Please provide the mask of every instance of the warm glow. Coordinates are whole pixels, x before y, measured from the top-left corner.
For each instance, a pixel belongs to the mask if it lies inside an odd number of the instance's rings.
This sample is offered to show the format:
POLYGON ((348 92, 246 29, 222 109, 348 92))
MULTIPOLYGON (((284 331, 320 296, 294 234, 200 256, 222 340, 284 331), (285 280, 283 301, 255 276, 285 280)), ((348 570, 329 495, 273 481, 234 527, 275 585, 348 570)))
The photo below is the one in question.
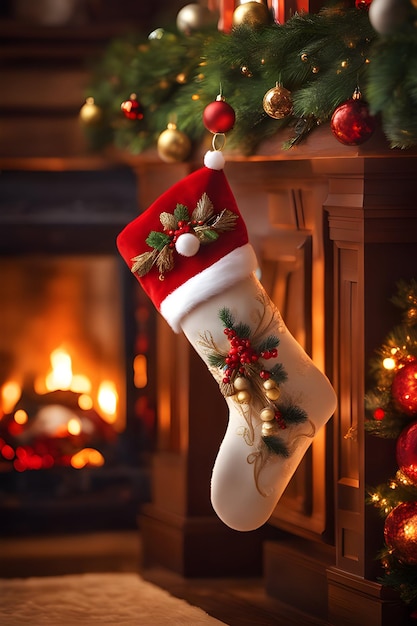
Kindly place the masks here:
POLYGON ((72 364, 70 355, 62 349, 56 349, 51 353, 50 358, 52 369, 52 371, 47 375, 46 382, 47 391, 64 390, 70 389, 72 378, 72 364))
POLYGON ((78 406, 83 410, 88 410, 92 409, 93 406, 93 402, 92 397, 86 394, 81 394, 78 399, 78 406))
POLYGON ((71 466, 76 469, 80 469, 88 465, 98 467, 104 465, 104 458, 100 452, 92 448, 84 448, 71 457, 71 466))
POLYGON ((134 371, 134 384, 136 388, 141 389, 146 387, 147 383, 147 360, 145 355, 139 353, 134 359, 133 367, 134 371))
POLYGON ((7 381, 1 388, 1 398, 2 408, 4 413, 10 413, 13 409, 21 396, 21 387, 18 382, 14 381, 7 381))
POLYGON ((67 427, 68 433, 71 435, 75 435, 73 436, 79 435, 82 429, 81 422, 78 418, 71 418, 68 422, 67 427))
POLYGON ((91 382, 87 376, 78 374, 73 376, 71 383, 70 388, 73 392, 87 394, 91 392, 91 382))
POLYGON ((26 424, 28 420, 28 414, 22 409, 18 409, 14 414, 14 420, 17 424, 22 425, 26 424))
POLYGON ((114 383, 111 381, 103 381, 100 385, 98 392, 97 400, 102 413, 105 420, 109 423, 114 423, 116 420, 116 414, 118 399, 118 395, 114 383))
POLYGON ((392 358, 388 357, 383 360, 383 367, 388 370, 391 370, 395 369, 396 365, 396 361, 392 358))
POLYGON ((404 535, 406 539, 413 542, 416 541, 417 537, 417 529, 416 516, 413 516, 404 526, 404 535))

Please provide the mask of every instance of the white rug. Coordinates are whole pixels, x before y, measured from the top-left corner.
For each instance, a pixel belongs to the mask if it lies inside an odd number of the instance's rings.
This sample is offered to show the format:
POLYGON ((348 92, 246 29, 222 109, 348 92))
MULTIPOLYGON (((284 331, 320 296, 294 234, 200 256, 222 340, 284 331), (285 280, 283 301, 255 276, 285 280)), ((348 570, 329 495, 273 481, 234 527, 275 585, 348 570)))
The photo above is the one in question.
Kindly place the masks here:
POLYGON ((103 624, 119 626, 218 626, 224 623, 206 614, 200 609, 172 596, 167 592, 152 584, 145 581, 133 573, 88 573, 88 574, 20 579, 0 579, 0 626, 17 626, 29 624, 33 626, 69 626, 103 624))

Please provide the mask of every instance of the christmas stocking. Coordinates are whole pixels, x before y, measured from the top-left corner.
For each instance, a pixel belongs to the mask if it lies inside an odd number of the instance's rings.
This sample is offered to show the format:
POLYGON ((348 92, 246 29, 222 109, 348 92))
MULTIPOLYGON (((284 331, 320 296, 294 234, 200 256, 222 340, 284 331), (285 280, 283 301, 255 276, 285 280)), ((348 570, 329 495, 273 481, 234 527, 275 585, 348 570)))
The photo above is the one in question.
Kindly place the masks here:
POLYGON ((229 423, 214 465, 211 484, 211 498, 214 509, 222 521, 235 530, 248 531, 257 528, 267 521, 317 431, 325 424, 335 409, 335 394, 327 378, 321 373, 287 329, 280 314, 255 276, 257 261, 245 225, 223 171, 224 159, 221 151, 211 151, 205 155, 205 166, 174 185, 120 233, 117 243, 121 254, 157 308, 176 332, 183 332, 209 368, 229 406, 229 423))

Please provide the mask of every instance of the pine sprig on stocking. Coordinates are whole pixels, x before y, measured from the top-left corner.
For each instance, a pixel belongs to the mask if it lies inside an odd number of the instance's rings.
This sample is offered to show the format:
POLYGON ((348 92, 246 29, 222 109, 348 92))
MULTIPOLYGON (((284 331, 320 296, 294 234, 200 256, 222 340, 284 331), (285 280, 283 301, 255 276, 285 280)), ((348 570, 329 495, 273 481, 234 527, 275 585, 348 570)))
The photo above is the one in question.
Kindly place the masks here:
POLYGON ((287 445, 285 443, 282 438, 275 436, 269 435, 267 436, 263 436, 262 440, 269 450, 275 454, 284 458, 288 458, 290 456, 290 452, 287 445))
POLYGON ((282 406, 278 404, 278 408, 282 415, 283 420, 289 425, 292 425, 304 423, 307 419, 307 415, 305 411, 301 408, 297 406, 293 405, 286 406, 282 406))

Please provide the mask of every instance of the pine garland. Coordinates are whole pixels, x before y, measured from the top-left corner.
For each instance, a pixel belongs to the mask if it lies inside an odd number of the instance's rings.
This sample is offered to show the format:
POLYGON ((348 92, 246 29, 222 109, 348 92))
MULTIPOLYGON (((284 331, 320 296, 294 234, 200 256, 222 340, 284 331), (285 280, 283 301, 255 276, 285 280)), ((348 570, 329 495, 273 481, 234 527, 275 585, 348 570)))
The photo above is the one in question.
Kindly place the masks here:
MULTIPOLYGON (((318 14, 297 14, 282 25, 268 25, 255 29, 245 26, 234 28, 229 36, 212 29, 186 35, 173 28, 164 30, 160 39, 138 35, 112 41, 99 64, 93 70, 93 79, 88 91, 103 112, 103 120, 100 126, 87 128, 93 145, 99 147, 110 143, 136 154, 155 144, 159 135, 173 119, 193 143, 200 142, 206 133, 201 120, 204 108, 217 97, 221 85, 224 96, 236 113, 235 127, 228 135, 228 144, 245 154, 253 153, 260 143, 287 126, 292 128, 292 137, 284 147, 289 147, 300 141, 318 125, 328 122, 336 107, 351 97, 358 84, 372 114, 381 117, 382 126, 391 147, 408 148, 417 145, 417 37, 413 19, 399 33, 388 36, 378 36, 370 24, 367 11, 363 9, 334 7, 322 9, 318 14), (270 118, 262 107, 263 95, 278 82, 291 91, 294 106, 292 115, 280 120, 270 118), (124 118, 119 105, 135 92, 145 112, 143 120, 133 121, 124 118)), ((417 11, 412 9, 414 20, 417 11)))

